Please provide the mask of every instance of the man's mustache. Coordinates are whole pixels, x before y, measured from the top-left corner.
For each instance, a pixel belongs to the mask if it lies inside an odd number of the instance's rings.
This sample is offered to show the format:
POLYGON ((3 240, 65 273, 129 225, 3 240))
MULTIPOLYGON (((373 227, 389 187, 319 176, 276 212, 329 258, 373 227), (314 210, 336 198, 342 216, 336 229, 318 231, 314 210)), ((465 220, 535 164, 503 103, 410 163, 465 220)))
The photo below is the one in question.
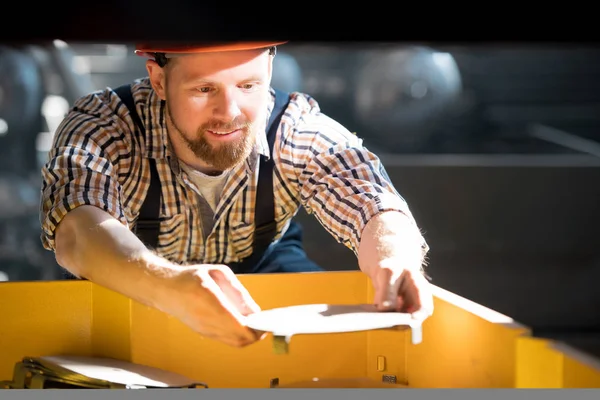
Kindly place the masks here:
POLYGON ((251 123, 245 120, 238 119, 230 122, 225 123, 218 121, 213 121, 203 124, 201 128, 202 131, 226 131, 243 130, 251 128, 251 123))

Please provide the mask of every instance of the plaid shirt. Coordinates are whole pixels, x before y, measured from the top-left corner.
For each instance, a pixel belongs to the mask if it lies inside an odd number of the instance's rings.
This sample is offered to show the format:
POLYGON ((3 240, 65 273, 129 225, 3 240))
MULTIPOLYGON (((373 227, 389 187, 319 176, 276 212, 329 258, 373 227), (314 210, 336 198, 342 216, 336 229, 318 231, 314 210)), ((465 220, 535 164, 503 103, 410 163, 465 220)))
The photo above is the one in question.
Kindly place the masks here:
MULTIPOLYGON (((288 223, 302 206, 317 219, 335 239, 357 253, 362 230, 371 217, 385 210, 399 210, 412 217, 407 204, 383 175, 380 160, 365 148, 358 137, 320 111, 317 102, 308 95, 294 92, 279 127, 273 153, 269 155, 266 134, 260 136, 255 150, 247 160, 235 167, 228 178, 215 213, 215 223, 212 231, 205 241, 203 237, 197 195, 192 182, 183 171, 169 145, 164 118, 164 106, 146 78, 134 81, 132 90, 138 113, 146 128, 145 134, 139 133, 125 106, 111 89, 95 92, 79 99, 56 131, 48 161, 42 170, 43 177, 41 206, 42 244, 48 251, 55 248, 55 228, 67 212, 81 205, 91 205, 99 207, 130 228, 134 225, 150 183, 149 158, 155 159, 162 184, 161 225, 157 253, 176 263, 226 263, 239 261, 251 254, 254 226, 255 197, 258 174, 258 154, 274 157, 275 218, 277 223, 276 241, 284 233, 288 223)), ((424 252, 429 248, 423 239, 424 252)), ((269 105, 269 115, 273 105, 272 100, 269 105)))

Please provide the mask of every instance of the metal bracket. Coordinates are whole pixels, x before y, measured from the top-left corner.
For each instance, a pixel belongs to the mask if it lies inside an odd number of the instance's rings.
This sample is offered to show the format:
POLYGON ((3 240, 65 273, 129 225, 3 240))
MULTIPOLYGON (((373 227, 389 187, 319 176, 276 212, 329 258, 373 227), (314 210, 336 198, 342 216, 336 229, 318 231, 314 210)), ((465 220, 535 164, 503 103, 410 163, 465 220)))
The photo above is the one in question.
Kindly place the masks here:
POLYGON ((413 345, 416 345, 421 343, 423 339, 423 335, 422 324, 417 324, 419 325, 415 325, 411 326, 411 341, 413 345))
POLYGON ((289 352, 289 343, 291 338, 290 336, 274 335, 273 336, 273 349, 275 354, 288 354, 289 352))
POLYGON ((0 389, 15 389, 14 384, 12 381, 0 381, 0 389))

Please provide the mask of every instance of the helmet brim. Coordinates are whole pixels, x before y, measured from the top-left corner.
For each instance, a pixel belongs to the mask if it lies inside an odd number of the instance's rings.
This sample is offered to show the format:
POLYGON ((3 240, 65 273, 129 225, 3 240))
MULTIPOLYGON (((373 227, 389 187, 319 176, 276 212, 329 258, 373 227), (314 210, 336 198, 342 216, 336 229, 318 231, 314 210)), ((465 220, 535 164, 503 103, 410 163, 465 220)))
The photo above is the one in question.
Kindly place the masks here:
POLYGON ((151 44, 140 44, 136 45, 135 54, 151 58, 154 58, 153 53, 163 53, 168 55, 206 53, 217 52, 236 51, 253 50, 272 47, 287 43, 287 41, 280 41, 276 42, 247 42, 225 43, 194 44, 176 45, 171 45, 165 44, 161 45, 151 44))

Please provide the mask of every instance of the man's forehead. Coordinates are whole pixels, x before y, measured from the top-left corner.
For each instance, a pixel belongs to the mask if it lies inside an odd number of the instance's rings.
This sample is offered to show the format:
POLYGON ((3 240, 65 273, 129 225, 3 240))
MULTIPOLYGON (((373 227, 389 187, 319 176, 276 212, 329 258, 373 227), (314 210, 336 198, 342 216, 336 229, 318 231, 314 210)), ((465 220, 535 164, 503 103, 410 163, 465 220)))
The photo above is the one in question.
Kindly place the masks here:
POLYGON ((217 52, 197 54, 185 54, 178 57, 174 57, 168 61, 172 64, 172 70, 177 69, 182 74, 182 78, 186 80, 192 79, 207 78, 224 75, 231 75, 243 80, 245 75, 256 77, 268 73, 269 57, 266 50, 249 50, 251 51, 229 52, 217 52))

